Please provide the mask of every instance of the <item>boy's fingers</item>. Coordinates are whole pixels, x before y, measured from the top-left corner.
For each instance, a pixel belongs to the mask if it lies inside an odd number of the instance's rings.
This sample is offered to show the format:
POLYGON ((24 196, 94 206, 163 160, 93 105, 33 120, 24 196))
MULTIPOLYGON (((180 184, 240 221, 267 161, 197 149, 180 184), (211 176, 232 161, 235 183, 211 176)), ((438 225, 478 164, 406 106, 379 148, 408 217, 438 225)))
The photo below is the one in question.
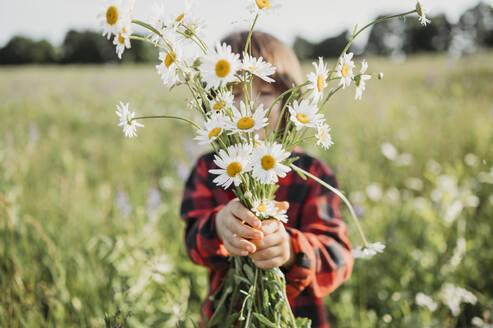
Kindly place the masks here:
POLYGON ((245 250, 246 250, 250 253, 255 252, 256 248, 255 244, 237 236, 238 235, 236 235, 232 233, 226 238, 228 238, 228 242, 233 246, 240 249, 245 250))
POLYGON ((231 222, 230 227, 231 232, 236 233, 238 236, 246 238, 255 239, 262 239, 264 235, 262 231, 249 227, 243 224, 239 221, 235 219, 236 220, 231 220, 234 222, 231 222))
POLYGON ((289 202, 285 201, 281 202, 277 202, 277 201, 274 203, 276 208, 281 211, 284 210, 288 210, 289 208, 289 202))
POLYGON ((235 216, 239 219, 248 223, 253 227, 260 227, 261 225, 261 221, 250 211, 245 207, 238 201, 239 202, 235 202, 234 206, 232 207, 232 211, 235 216))
POLYGON ((226 248, 229 252, 230 254, 240 256, 246 256, 248 255, 248 251, 243 249, 238 248, 232 245, 231 244, 227 239, 226 241, 225 239, 224 244, 226 248))
POLYGON ((252 244, 253 242, 256 246, 257 251, 258 250, 267 248, 276 245, 280 244, 282 241, 282 233, 276 233, 278 232, 267 235, 266 235, 260 240, 252 240, 252 244))
POLYGON ((262 221, 262 226, 261 228, 263 232, 267 235, 267 234, 271 234, 275 232, 279 229, 280 222, 278 220, 274 219, 270 219, 262 221))
POLYGON ((258 251, 250 255, 251 258, 256 261, 264 261, 278 257, 282 256, 282 248, 278 246, 271 246, 273 247, 266 248, 258 251))

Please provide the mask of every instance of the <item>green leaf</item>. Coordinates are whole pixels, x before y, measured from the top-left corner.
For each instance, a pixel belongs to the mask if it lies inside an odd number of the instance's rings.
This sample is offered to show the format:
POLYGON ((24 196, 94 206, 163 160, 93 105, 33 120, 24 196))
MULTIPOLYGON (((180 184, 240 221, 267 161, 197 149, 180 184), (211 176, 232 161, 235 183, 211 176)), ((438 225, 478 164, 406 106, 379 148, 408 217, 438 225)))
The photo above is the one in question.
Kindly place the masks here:
POLYGON ((247 276, 251 283, 255 282, 254 281, 254 274, 252 269, 248 264, 244 264, 243 266, 243 270, 247 276))
POLYGON ((254 317, 256 318, 265 325, 269 327, 276 328, 276 325, 263 315, 259 313, 253 312, 254 317))

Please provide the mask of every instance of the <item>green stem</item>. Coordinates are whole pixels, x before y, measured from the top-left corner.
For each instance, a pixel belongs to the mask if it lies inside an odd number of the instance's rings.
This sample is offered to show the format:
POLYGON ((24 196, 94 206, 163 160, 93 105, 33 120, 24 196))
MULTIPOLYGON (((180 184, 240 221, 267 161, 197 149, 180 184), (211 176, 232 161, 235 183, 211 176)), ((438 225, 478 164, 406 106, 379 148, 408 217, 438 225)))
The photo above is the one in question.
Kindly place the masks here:
POLYGON ((349 209, 353 220, 356 226, 363 241, 365 247, 368 247, 368 242, 360 225, 357 217, 354 211, 352 206, 347 198, 337 189, 331 186, 327 183, 308 172, 304 170, 293 164, 289 165, 294 171, 299 172, 311 178, 320 184, 333 192, 341 198, 345 202, 349 209))
POLYGON ((200 129, 200 126, 194 122, 190 120, 179 116, 169 115, 157 115, 155 116, 144 116, 132 118, 132 120, 148 119, 157 118, 167 118, 181 120, 186 122, 192 125, 198 129, 200 129))
POLYGON ((342 85, 341 85, 336 88, 331 90, 325 99, 322 104, 323 107, 331 97, 338 91, 342 88, 342 85))
POLYGON ((354 40, 359 34, 369 27, 376 24, 390 19, 407 16, 408 15, 416 12, 416 10, 413 10, 408 12, 384 17, 376 20, 366 25, 355 33, 351 37, 348 43, 344 49, 341 53, 340 57, 347 51, 354 40))
POLYGON ((132 22, 133 23, 137 25, 139 25, 147 29, 160 36, 161 37, 163 37, 161 33, 151 25, 146 23, 139 20, 133 19, 132 22))
POLYGON ((134 35, 132 35, 131 34, 130 39, 133 39, 143 41, 151 44, 162 49, 165 49, 162 46, 146 38, 134 35))
POLYGON ((244 53, 246 54, 249 48, 251 42, 251 38, 253 31, 254 28, 258 19, 259 15, 260 14, 257 14, 251 27, 249 33, 245 46, 244 53))

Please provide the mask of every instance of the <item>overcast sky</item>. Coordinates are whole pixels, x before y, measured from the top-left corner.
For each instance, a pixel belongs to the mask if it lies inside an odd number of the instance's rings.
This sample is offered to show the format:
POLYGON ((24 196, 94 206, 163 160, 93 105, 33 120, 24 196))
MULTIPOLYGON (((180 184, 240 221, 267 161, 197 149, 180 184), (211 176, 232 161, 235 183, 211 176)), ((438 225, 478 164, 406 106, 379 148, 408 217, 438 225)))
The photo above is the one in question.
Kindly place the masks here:
MULTIPOLYGON (((351 29, 354 24, 364 25, 381 13, 393 13, 413 9, 416 0, 285 0, 283 5, 275 15, 262 17, 257 29, 270 32, 282 40, 291 44, 297 34, 316 42, 325 37, 334 35, 346 29, 351 29)), ((90 29, 99 30, 96 16, 104 0, 0 0, 0 46, 4 45, 13 35, 22 34, 38 39, 44 38, 59 45, 68 29, 90 29)), ((248 0, 197 0, 197 11, 207 22, 208 41, 215 41, 232 30, 242 29, 248 26, 242 20, 248 16, 244 9, 248 0)), ((444 12, 451 21, 455 22, 464 10, 477 4, 479 0, 422 0, 423 5, 429 9, 431 15, 444 12)), ((159 0, 135 0, 134 17, 144 20, 150 15, 151 4, 159 0)), ((182 8, 183 0, 163 0, 171 13, 182 8)), ((492 6, 493 0, 483 0, 492 6)))

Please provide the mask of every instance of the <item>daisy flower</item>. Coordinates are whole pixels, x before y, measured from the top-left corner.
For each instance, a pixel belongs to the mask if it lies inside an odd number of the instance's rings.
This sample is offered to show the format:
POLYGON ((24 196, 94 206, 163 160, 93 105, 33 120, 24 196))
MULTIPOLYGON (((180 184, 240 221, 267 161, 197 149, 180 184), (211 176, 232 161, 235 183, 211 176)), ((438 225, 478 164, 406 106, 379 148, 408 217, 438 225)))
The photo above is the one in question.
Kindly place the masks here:
POLYGON ((330 132, 330 128, 327 124, 323 123, 320 123, 317 127, 317 132, 316 137, 317 141, 316 145, 318 146, 322 146, 324 149, 328 149, 333 143, 330 132))
POLYGON ((428 12, 428 10, 422 6, 420 2, 418 1, 417 0, 416 7, 416 11, 419 17, 419 20, 422 25, 425 26, 429 23, 431 23, 431 19, 430 21, 426 16, 426 15, 428 12))
POLYGON ((225 117, 221 114, 214 114, 206 121, 204 129, 198 130, 198 136, 193 139, 197 140, 199 144, 209 144, 215 141, 223 132, 225 124, 225 117))
POLYGON ((122 27, 118 33, 114 38, 113 43, 116 47, 116 52, 118 56, 119 59, 121 59, 123 53, 126 48, 130 49, 131 47, 130 39, 131 31, 131 25, 129 21, 125 23, 124 23, 122 27))
POLYGON ((202 74, 203 79, 207 84, 207 89, 216 88, 227 83, 232 82, 237 80, 235 74, 241 66, 238 54, 233 54, 230 46, 225 43, 221 45, 218 41, 215 48, 215 51, 211 51, 209 55, 203 58, 203 62, 199 68, 202 74))
POLYGON ((354 62, 352 61, 353 53, 346 54, 345 52, 341 58, 340 56, 339 62, 336 68, 337 74, 336 72, 336 76, 341 78, 340 83, 343 87, 344 88, 350 85, 352 78, 354 77, 353 70, 355 66, 354 62))
POLYGON ((287 223, 288 221, 287 210, 288 208, 281 204, 283 203, 274 203, 275 210, 272 214, 271 217, 276 219, 282 222, 287 223))
POLYGON ((269 83, 274 82, 274 79, 267 76, 274 74, 276 70, 276 67, 264 61, 262 57, 258 58, 258 59, 248 54, 247 53, 243 60, 242 66, 243 70, 247 71, 252 74, 256 76, 269 83))
POLYGON ((307 75, 307 79, 311 82, 307 87, 307 88, 312 90, 312 98, 314 102, 318 102, 323 95, 324 90, 326 87, 326 82, 328 75, 328 69, 326 64, 324 64, 322 57, 319 57, 319 61, 318 65, 313 61, 313 65, 315 68, 315 72, 312 72, 307 75))
POLYGON ((290 114, 290 119, 295 125, 297 131, 304 127, 315 127, 319 121, 323 119, 323 114, 317 114, 318 110, 317 106, 308 99, 305 99, 300 102, 296 100, 288 107, 290 114))
POLYGON ((214 163, 220 168, 218 169, 213 169, 209 170, 210 173, 218 175, 213 181, 214 183, 227 189, 233 182, 235 186, 239 186, 241 183, 241 174, 248 171, 247 167, 248 163, 249 155, 251 151, 251 146, 244 144, 237 144, 239 145, 229 146, 226 150, 220 149, 218 155, 215 155, 214 163))
POLYGON ((179 62, 183 60, 183 52, 181 48, 178 43, 173 43, 173 51, 168 52, 162 51, 159 54, 159 58, 160 64, 156 65, 156 69, 162 80, 165 85, 170 88, 181 81, 179 74, 179 62))
POLYGON ((133 3, 129 2, 125 2, 123 5, 121 0, 107 0, 97 16, 103 29, 103 35, 110 39, 112 35, 117 35, 121 27, 122 21, 132 21, 130 19, 133 3))
POLYGON ((216 111, 221 111, 225 109, 232 108, 234 103, 234 96, 231 92, 227 91, 218 91, 215 96, 213 100, 211 102, 211 108, 216 111))
POLYGON ((385 247, 386 246, 379 242, 374 243, 370 244, 367 247, 363 246, 359 246, 359 247, 353 250, 353 254, 354 258, 357 258, 368 259, 379 253, 383 252, 383 251, 385 247))
POLYGON ((366 81, 371 79, 371 75, 364 74, 367 70, 368 66, 367 61, 363 60, 361 69, 360 74, 355 77, 355 82, 356 88, 355 99, 357 100, 361 100, 362 98, 363 91, 365 90, 366 86, 366 81))
MULTIPOLYGON (((246 105, 242 100, 240 103, 240 110, 233 106, 232 118, 229 124, 229 130, 231 130, 231 134, 242 132, 253 132, 264 127, 268 124, 268 120, 265 116, 267 111, 268 110, 263 108, 263 104, 259 105, 253 114, 251 114, 246 105)), ((253 108, 253 102, 249 105, 253 108)))
POLYGON ((144 125, 134 120, 136 113, 134 112, 130 112, 128 106, 129 108, 129 103, 123 104, 121 101, 119 106, 118 104, 116 113, 119 117, 120 121, 118 126, 123 126, 124 134, 128 137, 133 137, 137 136, 136 131, 137 127, 143 127, 144 125))
POLYGON ((279 8, 281 5, 281 1, 279 0, 249 0, 249 3, 247 8, 251 13, 256 14, 260 14, 268 12, 270 13, 275 9, 279 8))
POLYGON ((276 211, 273 201, 266 199, 254 199, 253 202, 251 210, 257 217, 268 218, 276 211))
POLYGON ((254 148, 248 168, 252 170, 252 177, 264 184, 278 183, 278 177, 282 178, 286 176, 286 173, 292 170, 287 166, 281 163, 290 156, 289 152, 284 151, 281 144, 276 143, 272 143, 259 146, 254 148))
MULTIPOLYGON (((151 5, 151 14, 148 20, 150 24, 157 30, 163 34, 165 29, 166 29, 167 23, 166 8, 163 1, 158 3, 156 2, 151 5)), ((161 37, 157 34, 152 31, 148 36, 149 39, 154 42, 157 43, 161 41, 161 37)))

